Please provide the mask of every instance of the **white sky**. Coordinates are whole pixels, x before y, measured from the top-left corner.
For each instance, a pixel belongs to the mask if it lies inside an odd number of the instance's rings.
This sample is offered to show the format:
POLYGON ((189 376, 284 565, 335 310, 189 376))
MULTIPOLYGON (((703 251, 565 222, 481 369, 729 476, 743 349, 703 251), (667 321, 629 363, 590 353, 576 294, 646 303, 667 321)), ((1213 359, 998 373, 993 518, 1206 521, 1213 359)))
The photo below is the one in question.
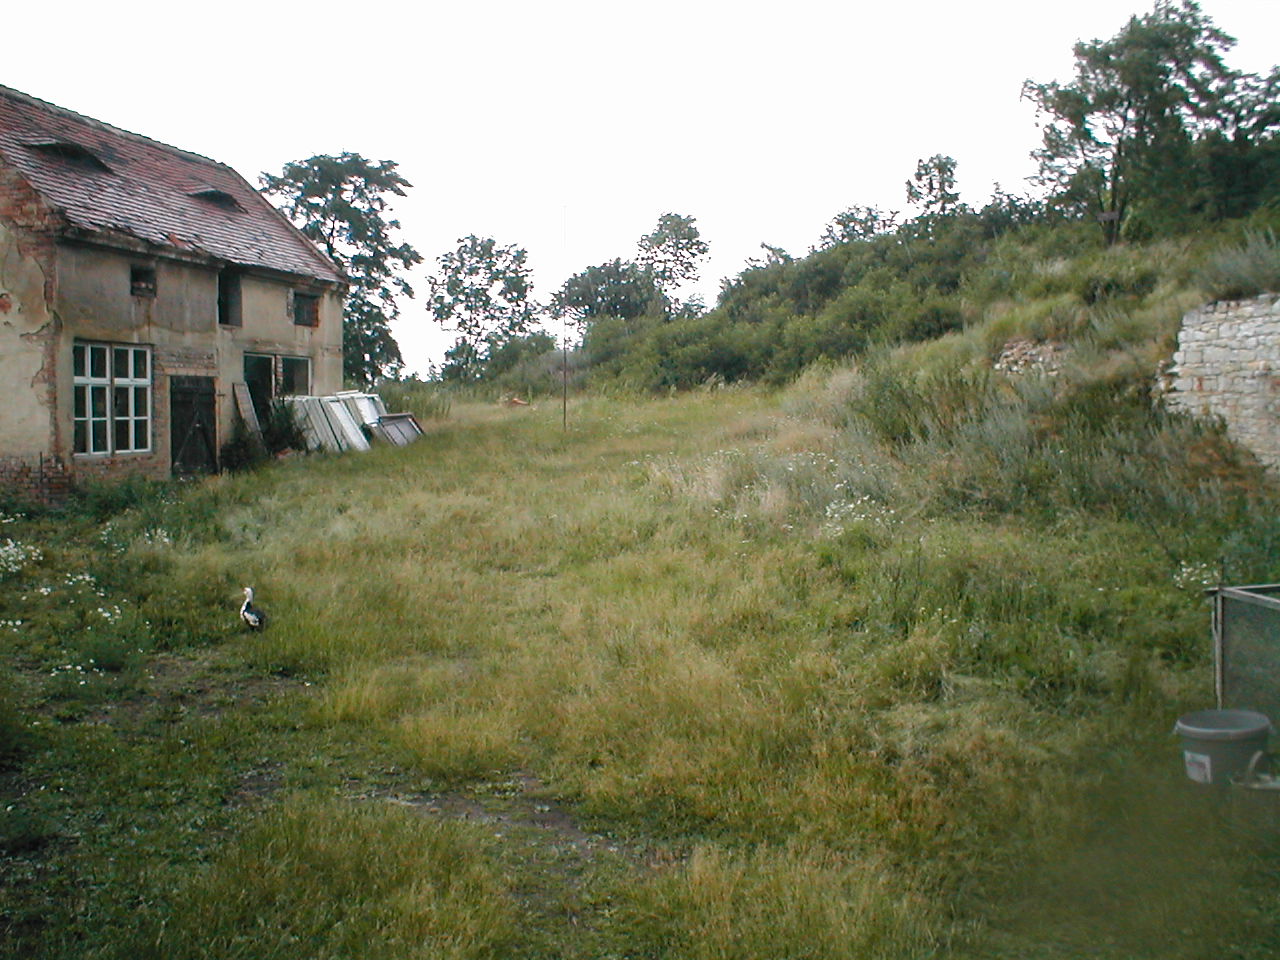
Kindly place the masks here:
MULTIPOLYGON (((1034 168, 1027 154, 1039 143, 1031 104, 1019 101, 1022 80, 1070 80, 1074 41, 1114 36, 1131 14, 1149 11, 1152 0, 1082 0, 1050 5, 1000 0, 883 2, 816 0, 652 0, 644 5, 566 0, 363 4, 232 0, 216 4, 70 1, 54 5, 10 4, 4 14, 0 83, 109 123, 226 162, 248 178, 316 154, 349 151, 396 162, 416 188, 394 208, 406 238, 427 260, 414 277, 420 299, 404 302, 397 335, 411 370, 438 360, 453 338, 436 329, 425 308, 426 274, 459 237, 473 233, 528 249, 537 295, 545 300, 575 271, 617 257, 628 257, 664 211, 693 216, 712 252, 698 291, 712 304, 721 278, 736 275, 764 241, 803 255, 836 213, 855 203, 903 210, 904 186, 918 159, 940 153, 956 157, 959 186, 966 202, 984 203, 995 181, 1017 194, 1034 168)), ((1273 65, 1280 33, 1280 4, 1272 0, 1203 0, 1201 7, 1239 43, 1227 60, 1234 67, 1260 73, 1273 65)))

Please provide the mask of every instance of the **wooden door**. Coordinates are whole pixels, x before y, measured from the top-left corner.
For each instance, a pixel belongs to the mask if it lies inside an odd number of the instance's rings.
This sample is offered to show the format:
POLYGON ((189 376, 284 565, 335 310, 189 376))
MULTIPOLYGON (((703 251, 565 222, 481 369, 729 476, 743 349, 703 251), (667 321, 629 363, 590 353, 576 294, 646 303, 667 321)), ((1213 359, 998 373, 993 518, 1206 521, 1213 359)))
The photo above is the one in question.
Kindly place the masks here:
POLYGON ((170 378, 170 445, 172 469, 175 476, 217 472, 217 457, 215 421, 215 379, 210 377, 176 376, 170 378))

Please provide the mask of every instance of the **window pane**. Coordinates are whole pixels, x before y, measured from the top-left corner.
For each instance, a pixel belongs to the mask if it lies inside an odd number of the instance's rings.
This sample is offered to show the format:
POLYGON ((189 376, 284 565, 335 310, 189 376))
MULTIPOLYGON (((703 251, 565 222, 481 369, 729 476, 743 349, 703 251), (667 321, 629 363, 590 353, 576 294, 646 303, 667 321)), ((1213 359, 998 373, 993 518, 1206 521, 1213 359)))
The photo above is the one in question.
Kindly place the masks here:
POLYGON ((132 411, 134 416, 144 417, 149 415, 148 402, 148 397, 149 389, 145 387, 133 387, 134 398, 132 411))
POLYGON ((107 425, 105 420, 96 420, 92 422, 92 448, 87 452, 107 452, 107 425))
POLYGON ((309 391, 309 361, 304 358, 298 358, 284 357, 282 361, 281 393, 285 395, 306 395, 309 391))
POLYGON ((90 376, 97 379, 106 379, 107 375, 107 367, 106 348, 102 346, 92 345, 89 346, 90 362, 90 376))
POLYGON ((106 387, 99 386, 89 387, 91 406, 91 416, 97 419, 105 419, 107 415, 107 392, 106 387))
POLYGON ((84 419, 87 415, 87 401, 86 392, 88 388, 84 387, 78 387, 74 389, 74 417, 78 419, 84 419))
POLYGON ((86 371, 86 347, 82 344, 77 344, 73 346, 73 375, 78 378, 84 376, 86 371))
POLYGON ((144 450, 149 449, 148 421, 142 419, 134 420, 134 439, 133 448, 136 450, 144 450))
POLYGON ((129 377, 129 364, 131 351, 127 348, 115 348, 113 352, 113 376, 118 379, 124 379, 129 377))
POLYGON ((113 414, 117 418, 130 416, 130 402, 131 392, 128 387, 116 387, 114 390, 114 403, 113 414))
POLYGON ((79 453, 84 453, 88 452, 87 445, 87 425, 85 421, 81 420, 77 420, 74 424, 74 452, 79 453))
POLYGON ((134 351, 133 374, 134 379, 145 380, 149 379, 148 370, 148 361, 149 353, 144 349, 138 349, 134 351))
POLYGON ((130 449, 131 428, 131 421, 127 419, 117 419, 114 424, 114 444, 117 451, 125 450, 126 451, 130 449))

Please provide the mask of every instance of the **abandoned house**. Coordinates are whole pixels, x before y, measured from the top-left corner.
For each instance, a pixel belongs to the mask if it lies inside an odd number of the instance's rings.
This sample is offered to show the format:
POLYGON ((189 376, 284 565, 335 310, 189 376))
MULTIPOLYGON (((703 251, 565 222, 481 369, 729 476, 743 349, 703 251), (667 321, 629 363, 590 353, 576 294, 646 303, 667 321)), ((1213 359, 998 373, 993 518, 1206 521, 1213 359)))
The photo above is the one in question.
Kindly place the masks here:
POLYGON ((346 281, 340 270, 236 172, 221 163, 125 131, 0 86, 0 389, 0 483, 39 496, 55 495, 75 480, 137 474, 156 477, 216 470, 220 446, 231 434, 237 416, 263 415, 275 396, 332 393, 342 386, 342 308, 346 281))

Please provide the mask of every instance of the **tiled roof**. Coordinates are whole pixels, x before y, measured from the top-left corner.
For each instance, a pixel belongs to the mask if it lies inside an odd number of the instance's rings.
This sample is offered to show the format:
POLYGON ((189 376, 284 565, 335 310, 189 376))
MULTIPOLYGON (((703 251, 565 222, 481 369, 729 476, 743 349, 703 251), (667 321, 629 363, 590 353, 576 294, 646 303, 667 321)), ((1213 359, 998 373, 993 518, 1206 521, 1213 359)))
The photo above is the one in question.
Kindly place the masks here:
POLYGON ((153 244, 206 255, 237 264, 334 281, 346 281, 335 265, 240 175, 226 165, 111 126, 0 85, 0 159, 9 162, 74 228, 100 234, 121 234, 153 244))

